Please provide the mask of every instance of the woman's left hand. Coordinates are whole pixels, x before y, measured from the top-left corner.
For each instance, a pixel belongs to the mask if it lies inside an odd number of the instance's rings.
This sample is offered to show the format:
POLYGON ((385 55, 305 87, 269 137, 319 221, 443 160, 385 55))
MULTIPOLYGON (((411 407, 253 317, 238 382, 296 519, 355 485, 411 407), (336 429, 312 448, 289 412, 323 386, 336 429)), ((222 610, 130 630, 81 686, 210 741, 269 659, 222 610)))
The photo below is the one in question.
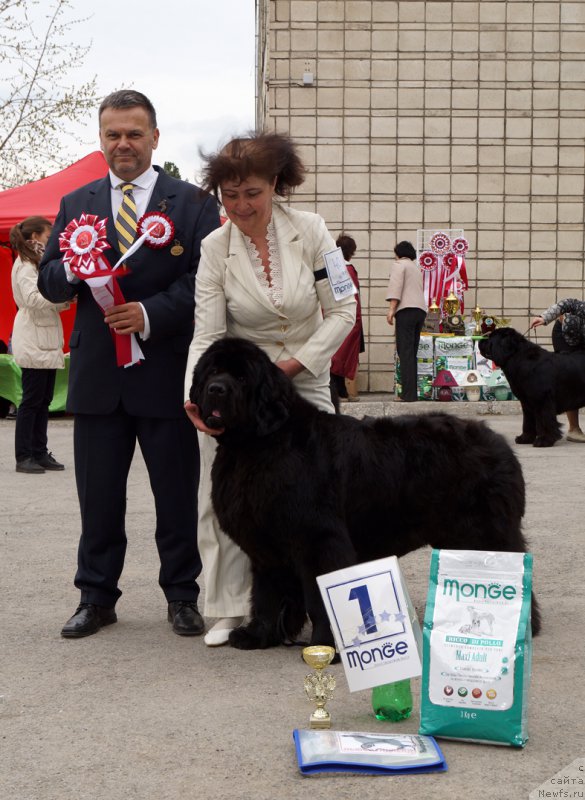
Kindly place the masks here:
POLYGON ((286 360, 275 362, 275 365, 283 371, 288 377, 292 379, 297 375, 304 370, 304 366, 295 358, 291 358, 286 360))
POLYGON ((195 404, 188 400, 185 402, 184 407, 187 415, 197 430, 212 436, 217 436, 224 432, 224 428, 218 429, 212 429, 206 426, 202 419, 201 419, 199 407, 195 404))

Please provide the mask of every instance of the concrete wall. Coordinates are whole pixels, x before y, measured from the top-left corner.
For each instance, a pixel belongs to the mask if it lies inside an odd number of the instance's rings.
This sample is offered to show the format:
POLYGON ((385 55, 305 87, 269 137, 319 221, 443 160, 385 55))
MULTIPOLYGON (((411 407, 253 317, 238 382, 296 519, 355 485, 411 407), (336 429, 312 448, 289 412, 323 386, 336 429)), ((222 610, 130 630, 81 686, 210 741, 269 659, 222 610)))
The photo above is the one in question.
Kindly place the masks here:
MULTIPOLYGON (((392 388, 394 332, 386 325, 384 296, 392 247, 398 239, 415 241, 418 228, 463 228, 471 246, 467 264, 471 285, 465 299, 469 310, 478 302, 488 312, 512 318, 511 324, 525 332, 530 314, 537 313, 559 297, 584 297, 585 51, 585 2, 550 2, 534 0, 433 1, 379 0, 259 0, 260 9, 268 3, 267 48, 269 68, 262 88, 265 126, 288 132, 300 143, 310 176, 293 201, 324 216, 333 235, 345 230, 359 243, 355 262, 361 278, 367 351, 361 358, 360 386, 373 392, 392 388), (313 85, 303 85, 303 73, 313 72, 313 85)), ((549 343, 550 329, 542 329, 541 343, 549 343)))

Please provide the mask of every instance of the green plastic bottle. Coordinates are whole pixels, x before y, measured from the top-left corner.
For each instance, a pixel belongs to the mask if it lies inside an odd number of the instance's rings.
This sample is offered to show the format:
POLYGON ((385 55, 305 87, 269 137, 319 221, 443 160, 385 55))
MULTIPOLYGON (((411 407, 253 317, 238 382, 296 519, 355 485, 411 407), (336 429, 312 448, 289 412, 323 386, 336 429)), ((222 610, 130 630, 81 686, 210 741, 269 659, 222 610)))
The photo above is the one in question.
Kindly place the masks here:
POLYGON ((406 679, 392 683, 372 688, 372 705, 375 715, 378 720, 392 721, 396 722, 408 718, 411 714, 413 706, 413 702, 411 690, 410 679, 406 679))

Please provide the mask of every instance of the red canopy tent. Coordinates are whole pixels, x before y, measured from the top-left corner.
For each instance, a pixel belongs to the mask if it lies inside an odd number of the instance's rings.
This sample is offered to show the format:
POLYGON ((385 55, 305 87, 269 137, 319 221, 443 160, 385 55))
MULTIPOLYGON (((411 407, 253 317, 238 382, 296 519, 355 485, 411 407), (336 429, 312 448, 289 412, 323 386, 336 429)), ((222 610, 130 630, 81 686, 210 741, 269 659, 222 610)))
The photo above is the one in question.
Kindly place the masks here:
MULTIPOLYGON (((61 171, 45 178, 11 189, 0 192, 0 244, 9 245, 9 232, 12 226, 29 216, 43 216, 53 222, 58 212, 60 201, 62 196, 91 181, 105 176, 108 169, 106 162, 101 152, 95 151, 61 171)), ((0 246, 0 339, 7 343, 11 334, 16 308, 12 295, 11 282, 12 254, 10 248, 0 246)), ((75 312, 73 309, 62 313, 62 317, 66 343, 68 340, 75 312)))

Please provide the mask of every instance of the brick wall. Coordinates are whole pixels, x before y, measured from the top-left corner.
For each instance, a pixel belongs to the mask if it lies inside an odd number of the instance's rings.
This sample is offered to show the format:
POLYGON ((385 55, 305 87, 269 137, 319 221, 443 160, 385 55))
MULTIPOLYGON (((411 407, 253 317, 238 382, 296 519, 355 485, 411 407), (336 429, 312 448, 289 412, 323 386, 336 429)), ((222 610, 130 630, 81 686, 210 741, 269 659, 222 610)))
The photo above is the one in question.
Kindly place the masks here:
MULTIPOLYGON (((266 127, 289 132, 299 143, 310 175, 293 202, 323 215, 333 235, 345 230, 359 243, 355 261, 361 279, 367 351, 361 358, 360 386, 369 391, 392 389, 394 336, 385 319, 385 290, 393 243, 404 238, 416 242, 417 228, 463 228, 470 243, 468 269, 471 285, 465 299, 470 309, 478 302, 486 311, 511 318, 511 324, 525 332, 529 317, 560 297, 584 297, 585 283, 583 252, 585 149, 585 2, 551 2, 535 0, 432 1, 388 0, 260 0, 259 6, 268 3, 268 75, 265 84, 266 127), (304 72, 313 72, 313 85, 303 85, 304 72)), ((543 345, 550 342, 550 329, 541 329, 543 345)))

